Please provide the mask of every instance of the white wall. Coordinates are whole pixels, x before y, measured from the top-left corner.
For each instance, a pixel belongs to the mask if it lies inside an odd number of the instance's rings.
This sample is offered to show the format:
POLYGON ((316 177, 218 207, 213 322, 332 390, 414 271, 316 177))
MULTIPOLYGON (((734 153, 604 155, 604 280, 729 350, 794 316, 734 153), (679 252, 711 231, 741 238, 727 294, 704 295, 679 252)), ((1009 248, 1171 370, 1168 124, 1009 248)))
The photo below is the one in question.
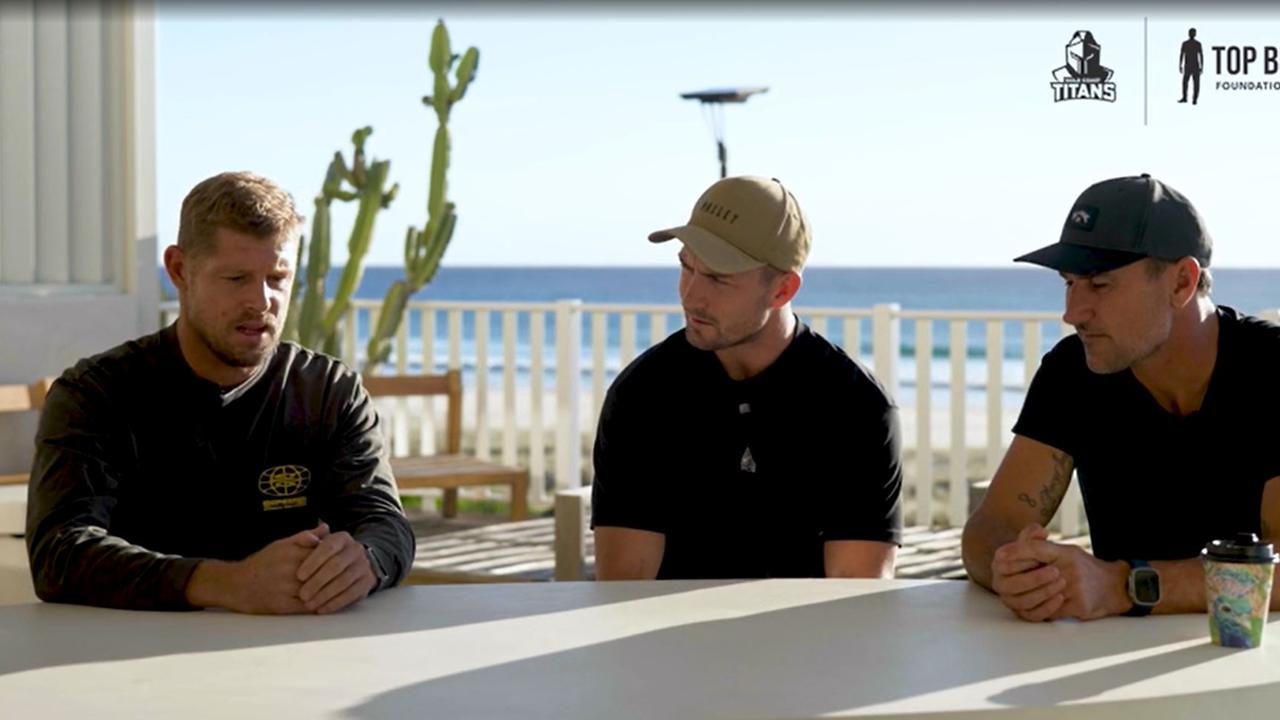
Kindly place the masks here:
MULTIPOLYGON (((76 361, 158 328, 155 209, 154 52, 153 8, 149 2, 96 3, 8 0, 0 3, 0 384, 28 383, 41 376, 56 375, 76 361)), ((28 415, 0 415, 0 474, 28 469, 36 418, 28 415)))

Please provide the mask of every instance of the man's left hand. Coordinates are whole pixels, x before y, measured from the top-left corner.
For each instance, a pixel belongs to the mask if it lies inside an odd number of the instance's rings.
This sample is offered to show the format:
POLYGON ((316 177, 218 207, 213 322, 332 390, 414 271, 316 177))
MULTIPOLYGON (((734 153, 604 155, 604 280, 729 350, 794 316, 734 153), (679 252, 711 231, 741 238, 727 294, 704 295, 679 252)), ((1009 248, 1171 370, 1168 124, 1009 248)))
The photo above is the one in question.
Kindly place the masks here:
POLYGON ((309 611, 324 614, 335 612, 351 605, 368 595, 378 583, 363 545, 353 539, 346 531, 329 534, 298 567, 297 579, 303 583, 299 591, 299 597, 309 611))
POLYGON ((1123 613, 1133 605, 1126 592, 1127 567, 1125 563, 1102 561, 1078 546, 1051 542, 1047 540, 1035 540, 1020 544, 1018 550, 1025 558, 1056 567, 1066 587, 1061 591, 1066 601, 1049 619, 1075 618, 1081 620, 1091 620, 1123 613))

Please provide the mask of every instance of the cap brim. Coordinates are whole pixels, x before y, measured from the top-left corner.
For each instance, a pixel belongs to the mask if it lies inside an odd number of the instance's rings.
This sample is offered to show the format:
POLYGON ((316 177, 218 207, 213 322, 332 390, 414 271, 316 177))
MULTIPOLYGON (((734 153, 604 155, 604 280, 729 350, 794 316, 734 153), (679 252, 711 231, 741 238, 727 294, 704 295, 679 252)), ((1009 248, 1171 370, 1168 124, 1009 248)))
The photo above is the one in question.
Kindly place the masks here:
POLYGON ((654 232, 649 235, 650 242, 659 243, 678 238, 704 263, 715 272, 723 274, 734 274, 763 267, 767 264, 745 253, 709 231, 694 225, 686 225, 654 232))
POLYGON ((1124 251, 1097 248, 1058 242, 1018 257, 1013 261, 1032 263, 1062 272, 1086 276, 1111 271, 1147 257, 1143 254, 1124 251))

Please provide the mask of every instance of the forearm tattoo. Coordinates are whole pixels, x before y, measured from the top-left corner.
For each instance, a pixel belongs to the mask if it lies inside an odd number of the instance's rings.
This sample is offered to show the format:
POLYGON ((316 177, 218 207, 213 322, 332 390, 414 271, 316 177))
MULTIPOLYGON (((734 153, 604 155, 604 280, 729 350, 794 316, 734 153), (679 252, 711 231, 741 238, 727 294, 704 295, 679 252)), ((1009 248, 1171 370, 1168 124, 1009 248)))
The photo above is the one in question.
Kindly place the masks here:
POLYGON ((1032 498, 1025 493, 1020 494, 1018 499, 1032 508, 1038 509, 1039 518, 1042 525, 1047 525, 1051 520, 1069 484, 1072 472, 1072 459, 1065 453, 1055 452, 1052 456, 1053 467, 1052 474, 1049 480, 1038 492, 1038 500, 1032 498))

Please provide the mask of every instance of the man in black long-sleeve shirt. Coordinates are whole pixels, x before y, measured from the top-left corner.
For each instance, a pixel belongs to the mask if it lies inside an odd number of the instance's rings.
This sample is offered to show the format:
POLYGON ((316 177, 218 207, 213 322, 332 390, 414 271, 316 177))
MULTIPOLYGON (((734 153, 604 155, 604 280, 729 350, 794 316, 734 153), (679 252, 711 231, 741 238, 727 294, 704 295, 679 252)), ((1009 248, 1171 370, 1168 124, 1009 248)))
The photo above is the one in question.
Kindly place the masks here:
POLYGON ((52 385, 41 418, 29 496, 26 537, 36 594, 44 600, 138 609, 224 608, 253 613, 334 612, 404 578, 413 560, 414 539, 399 502, 374 409, 356 373, 329 357, 278 340, 288 307, 301 220, 288 194, 264 178, 246 173, 224 173, 198 184, 184 201, 177 245, 165 249, 165 266, 180 295, 179 320, 165 329, 79 362, 52 385))

